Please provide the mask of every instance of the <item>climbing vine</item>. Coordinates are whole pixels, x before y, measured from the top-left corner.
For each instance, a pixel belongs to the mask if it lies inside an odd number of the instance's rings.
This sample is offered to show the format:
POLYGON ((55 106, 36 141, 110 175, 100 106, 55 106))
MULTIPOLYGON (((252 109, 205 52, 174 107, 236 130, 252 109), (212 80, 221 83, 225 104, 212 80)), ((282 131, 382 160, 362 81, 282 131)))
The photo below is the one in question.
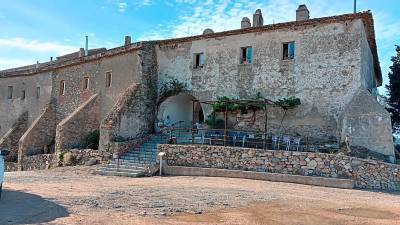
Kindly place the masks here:
POLYGON ((162 84, 160 88, 160 100, 162 100, 168 98, 168 97, 177 95, 188 91, 187 86, 186 84, 176 79, 171 79, 171 80, 162 84))

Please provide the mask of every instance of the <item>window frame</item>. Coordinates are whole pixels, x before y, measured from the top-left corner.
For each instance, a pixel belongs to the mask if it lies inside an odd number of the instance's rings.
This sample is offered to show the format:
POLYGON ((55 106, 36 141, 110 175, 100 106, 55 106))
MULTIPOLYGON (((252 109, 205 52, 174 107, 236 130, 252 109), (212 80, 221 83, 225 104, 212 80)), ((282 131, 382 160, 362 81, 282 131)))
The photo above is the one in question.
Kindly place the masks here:
POLYGON ((240 47, 240 51, 239 64, 242 65, 247 65, 252 64, 254 59, 253 58, 253 50, 252 46, 246 46, 244 47, 240 47), (249 49, 251 54, 249 58, 249 49))
POLYGON ((36 89, 36 99, 39 99, 40 97, 41 92, 40 88, 41 90, 40 86, 37 86, 36 89))
POLYGON ((26 98, 26 90, 22 90, 21 95, 21 100, 23 100, 23 102, 26 98))
POLYGON ((59 84, 59 95, 61 96, 65 96, 66 88, 66 84, 65 80, 61 80, 59 84))
POLYGON ((205 64, 205 56, 204 52, 200 52, 198 53, 194 53, 193 68, 196 69, 203 68, 205 64))
POLYGON ((90 77, 88 76, 84 76, 83 79, 83 83, 82 87, 84 91, 87 90, 89 90, 90 86, 90 77))
POLYGON ((12 98, 13 100, 13 86, 8 86, 7 91, 7 99, 11 100, 12 98))
POLYGON ((112 85, 112 71, 106 71, 105 74, 105 86, 106 88, 110 88, 112 85), (109 79, 108 77, 109 74, 109 79))
POLYGON ((295 41, 290 41, 288 42, 283 42, 281 46, 282 46, 282 49, 281 60, 286 60, 288 61, 293 60, 295 59, 295 55, 296 49, 295 41), (290 46, 293 45, 293 54, 290 54, 290 46), (287 45, 287 49, 286 47, 287 45))

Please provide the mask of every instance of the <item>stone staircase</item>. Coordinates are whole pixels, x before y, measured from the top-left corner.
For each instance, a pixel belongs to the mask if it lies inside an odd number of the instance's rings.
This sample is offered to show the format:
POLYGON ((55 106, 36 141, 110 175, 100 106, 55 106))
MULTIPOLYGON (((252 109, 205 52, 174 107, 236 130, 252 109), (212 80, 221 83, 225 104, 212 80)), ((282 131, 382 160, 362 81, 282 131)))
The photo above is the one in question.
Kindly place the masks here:
POLYGON ((167 144, 167 136, 155 135, 148 140, 139 147, 131 150, 122 156, 119 160, 119 166, 117 160, 114 160, 109 164, 102 167, 98 168, 97 173, 101 175, 116 176, 137 177, 141 177, 145 175, 146 171, 149 166, 155 166, 157 163, 157 144, 167 144))

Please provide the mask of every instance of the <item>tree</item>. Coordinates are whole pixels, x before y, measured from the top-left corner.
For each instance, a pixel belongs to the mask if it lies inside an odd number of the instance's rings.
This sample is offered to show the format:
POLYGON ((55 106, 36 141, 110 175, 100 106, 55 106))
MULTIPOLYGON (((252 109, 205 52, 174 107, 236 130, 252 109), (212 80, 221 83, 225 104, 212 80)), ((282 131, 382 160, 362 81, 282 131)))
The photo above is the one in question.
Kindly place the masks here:
POLYGON ((396 56, 392 57, 391 62, 392 60, 393 64, 390 68, 389 77, 389 84, 385 86, 389 92, 388 104, 387 109, 391 115, 393 130, 395 132, 399 132, 400 130, 400 46, 396 46, 396 56))

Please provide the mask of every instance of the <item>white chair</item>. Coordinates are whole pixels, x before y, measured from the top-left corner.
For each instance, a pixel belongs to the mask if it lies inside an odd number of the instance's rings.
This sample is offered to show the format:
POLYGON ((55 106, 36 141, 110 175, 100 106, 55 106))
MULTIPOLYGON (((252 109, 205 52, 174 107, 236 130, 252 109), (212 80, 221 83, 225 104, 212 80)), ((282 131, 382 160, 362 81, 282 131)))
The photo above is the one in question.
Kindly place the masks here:
POLYGON ((290 149, 290 137, 286 136, 285 135, 282 139, 283 143, 284 142, 286 146, 286 151, 289 151, 290 149))
POLYGON ((293 138, 293 144, 296 145, 296 151, 299 151, 299 147, 301 139, 302 138, 293 138))

